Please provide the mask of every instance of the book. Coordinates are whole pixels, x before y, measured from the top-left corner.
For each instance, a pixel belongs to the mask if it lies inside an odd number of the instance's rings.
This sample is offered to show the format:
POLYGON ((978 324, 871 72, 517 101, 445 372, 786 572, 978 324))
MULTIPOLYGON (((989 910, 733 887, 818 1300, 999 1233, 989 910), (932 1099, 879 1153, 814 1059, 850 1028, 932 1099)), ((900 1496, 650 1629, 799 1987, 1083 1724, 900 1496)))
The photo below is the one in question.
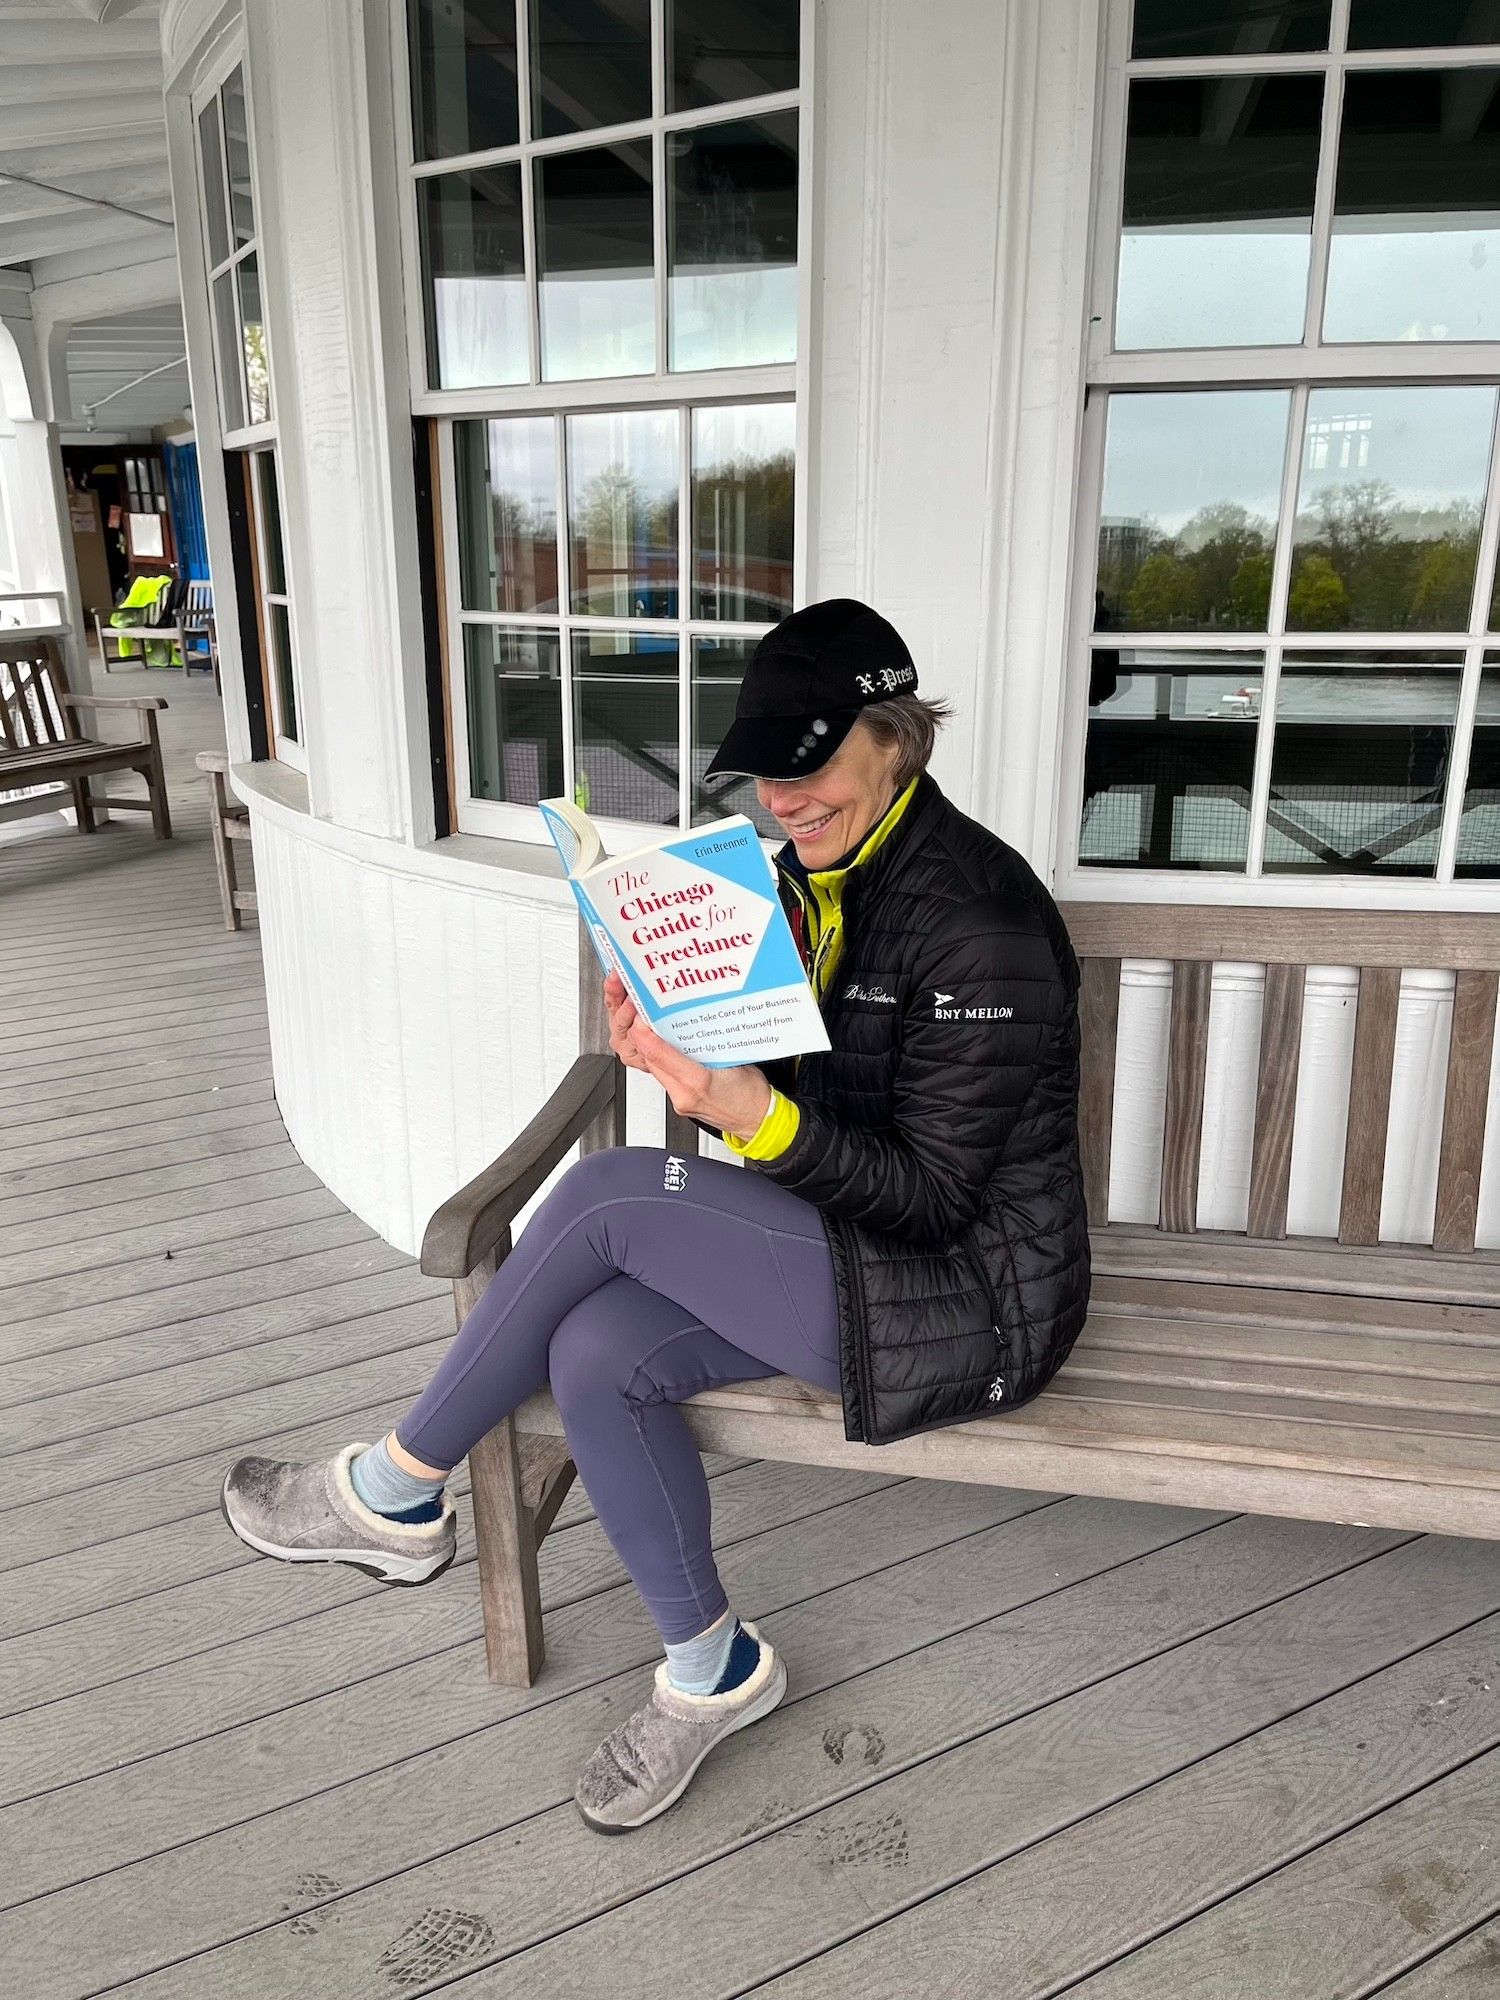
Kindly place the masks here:
POLYGON ((539 805, 601 965, 617 972, 649 1027, 710 1069, 736 1066, 829 1049, 827 1032, 777 893, 774 872, 751 820, 738 814, 688 832, 674 832, 621 855, 609 856, 589 815, 570 800, 550 799, 539 805))

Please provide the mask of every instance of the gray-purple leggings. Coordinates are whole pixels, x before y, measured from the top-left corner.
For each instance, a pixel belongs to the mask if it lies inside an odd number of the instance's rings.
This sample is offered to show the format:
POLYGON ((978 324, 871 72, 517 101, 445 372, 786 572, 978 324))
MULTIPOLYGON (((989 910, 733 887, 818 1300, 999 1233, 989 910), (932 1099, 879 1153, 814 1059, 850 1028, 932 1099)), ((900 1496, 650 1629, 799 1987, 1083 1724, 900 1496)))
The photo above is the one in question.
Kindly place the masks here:
POLYGON ((692 1638, 716 1621, 728 1606, 711 1547, 709 1490, 699 1454, 676 1403, 716 1385, 787 1373, 833 1393, 839 1389, 838 1316, 831 1257, 818 1210, 749 1169, 628 1146, 590 1155, 571 1168, 538 1208, 396 1434, 404 1449, 434 1468, 452 1469, 478 1439, 550 1379, 577 1469, 599 1519, 668 1644, 692 1638))

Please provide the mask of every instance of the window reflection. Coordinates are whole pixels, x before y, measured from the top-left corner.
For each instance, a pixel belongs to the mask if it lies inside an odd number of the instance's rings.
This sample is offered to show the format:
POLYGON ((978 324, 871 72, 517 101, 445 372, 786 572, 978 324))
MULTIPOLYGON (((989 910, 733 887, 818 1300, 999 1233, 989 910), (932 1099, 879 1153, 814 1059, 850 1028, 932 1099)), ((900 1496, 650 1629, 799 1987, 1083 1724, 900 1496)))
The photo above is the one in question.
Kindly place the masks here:
POLYGON ((450 157, 516 144, 519 138, 517 91, 516 12, 514 0, 466 0, 461 8, 449 0, 408 0, 415 151, 419 160, 450 157))
POLYGON ((1097 576, 1096 628, 1103 630, 1265 629, 1290 401, 1285 390, 1123 394, 1110 398, 1097 576))
POLYGON ((422 254, 426 284, 429 369, 434 386, 448 388, 496 386, 530 379, 530 346, 524 260, 520 167, 511 163, 425 178, 418 182, 422 254))
POLYGON ((759 641, 748 636, 698 637, 693 642, 692 824, 700 824, 735 814, 745 814, 764 837, 781 841, 786 836, 773 816, 758 804, 754 780, 740 775, 704 781, 704 773, 733 721, 740 684, 747 665, 759 641))
POLYGON ((591 631, 573 636, 573 677, 575 760, 591 814, 663 825, 677 825, 679 818, 678 772, 680 742, 677 641, 675 636, 591 631))
POLYGON ((1162 58, 1220 54, 1255 55, 1325 49, 1329 40, 1330 0, 1228 0, 1134 0, 1133 58, 1162 58))
POLYGON ((220 135, 220 99, 216 93, 205 105, 199 119, 199 130, 210 264, 218 265, 230 254, 220 135))
POLYGON ((1289 630, 1467 630, 1469 622, 1483 494, 1495 409, 1495 388, 1447 385, 1410 388, 1316 389, 1309 395, 1287 618, 1289 630))
POLYGON ((551 416, 457 423, 453 434, 459 502, 461 600, 465 608, 501 612, 555 611, 559 605, 555 426, 551 416))
POLYGON ((693 616, 772 624, 790 612, 792 593, 795 416, 792 404, 704 408, 693 412, 693 616))
POLYGON ((1086 750, 1080 859, 1084 864, 1206 870, 1243 870, 1248 847, 1251 788, 1264 665, 1261 653, 1153 651, 1129 648, 1094 659, 1086 750))
POLYGON ((651 154, 647 143, 566 152, 538 160, 536 230, 539 277, 543 376, 551 380, 649 373, 656 367, 651 154))
POLYGON ((678 526, 680 473, 678 415, 675 409, 578 414, 567 418, 568 498, 573 610, 597 615, 663 618, 678 616, 678 526))
POLYGON ((1118 348, 1248 345, 1299 341, 1303 335, 1323 88, 1321 76, 1137 79, 1130 88, 1116 330, 1118 348))
POLYGON ((1456 853, 1455 875, 1461 879, 1500 878, 1500 653, 1489 653, 1481 676, 1456 853))
POLYGON ((513 631, 489 625, 465 625, 464 643, 471 793, 475 798, 533 805, 543 798, 564 795, 563 745, 559 640, 555 634, 513 631))
POLYGON ((230 430, 242 428, 245 422, 243 373, 236 296, 236 272, 231 268, 214 280, 212 290, 216 337, 215 343, 225 427, 230 430))
POLYGON ((257 259, 253 253, 243 259, 238 268, 243 358, 245 374, 248 421, 253 424, 268 421, 270 414, 270 386, 265 328, 262 308, 257 259))
POLYGON ((669 280, 670 365, 675 371, 788 362, 796 357, 797 114, 788 112, 762 119, 732 122, 668 134, 666 144, 670 175, 669 280))
POLYGON ((265 605, 271 647, 272 667, 276 690, 279 733, 293 742, 300 742, 300 728, 296 697, 289 607, 283 602, 270 602, 265 605))
POLYGON ((236 247, 248 243, 255 233, 247 110, 243 69, 237 66, 223 85, 223 136, 228 179, 230 213, 236 247))
POLYGON ((683 110, 793 89, 798 83, 799 0, 668 0, 669 110, 683 110))
POLYGON ((1460 654, 1375 652, 1341 653, 1288 652, 1283 658, 1278 688, 1264 857, 1266 873, 1323 872, 1431 877, 1436 867, 1462 669, 1460 654))
POLYGON ((1492 0, 1434 0, 1372 0, 1351 0, 1348 45, 1353 50, 1470 45, 1500 41, 1500 20, 1492 0))
POLYGON ((651 113, 651 73, 650 0, 529 0, 529 32, 533 90, 533 136, 545 138, 648 118, 651 113))
POLYGON ((1346 76, 1324 330, 1329 341, 1500 339, 1500 69, 1352 73, 1346 76))
POLYGON ((262 537, 265 572, 262 589, 271 594, 284 594, 287 587, 282 519, 277 462, 274 449, 253 453, 252 462, 256 472, 262 525, 262 537))

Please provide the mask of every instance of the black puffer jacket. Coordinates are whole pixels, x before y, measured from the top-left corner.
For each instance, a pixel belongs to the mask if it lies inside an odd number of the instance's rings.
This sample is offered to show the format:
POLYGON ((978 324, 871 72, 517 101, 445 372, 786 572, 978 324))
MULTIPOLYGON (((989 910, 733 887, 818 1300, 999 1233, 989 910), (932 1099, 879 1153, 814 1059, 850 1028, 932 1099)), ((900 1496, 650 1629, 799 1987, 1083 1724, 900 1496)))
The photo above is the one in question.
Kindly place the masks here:
MULTIPOLYGON (((800 1127, 789 1150, 756 1170, 820 1208, 830 1238, 840 1305, 844 1418, 848 1439, 878 1444, 1022 1404, 1041 1389, 1061 1365, 1084 1322, 1089 1288, 1089 1249, 1078 1149, 1078 967, 1054 901, 1019 853, 955 808, 925 774, 903 816, 872 856, 843 885, 844 945, 822 1008, 833 1049, 764 1070, 800 1106, 800 1127)), ((790 844, 776 857, 784 902, 796 901, 786 873, 790 844)))

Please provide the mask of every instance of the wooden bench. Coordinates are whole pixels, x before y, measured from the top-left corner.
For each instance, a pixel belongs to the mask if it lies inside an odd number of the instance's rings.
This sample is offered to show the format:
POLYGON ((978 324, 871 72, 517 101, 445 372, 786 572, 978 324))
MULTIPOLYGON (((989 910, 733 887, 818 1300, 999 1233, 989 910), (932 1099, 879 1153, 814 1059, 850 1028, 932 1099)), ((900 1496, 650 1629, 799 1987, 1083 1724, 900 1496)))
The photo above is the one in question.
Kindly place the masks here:
MULTIPOLYGON (((1484 916, 1078 904, 1064 910, 1084 971, 1081 1131, 1096 1273, 1090 1321, 1056 1382, 1012 1416, 986 1416, 885 1447, 846 1443, 839 1400, 784 1376, 707 1392, 682 1406, 702 1450, 1011 1487, 1500 1538, 1500 1255, 1473 1248, 1500 963, 1500 921, 1484 916), (1453 1029, 1446 1073, 1434 1244, 1378 1242, 1401 971, 1408 966, 1455 972, 1453 1029), (1306 968, 1311 963, 1360 968, 1338 1241, 1286 1236, 1306 968), (1263 964, 1265 985, 1246 1231, 1197 1229, 1210 990, 1215 961, 1263 964), (1159 1219, 1152 1227, 1107 1222, 1122 959, 1172 960, 1170 1030, 1159 1219)), ((583 1152, 625 1142, 625 1072, 610 1055, 595 958, 580 939, 582 1053, 552 1097, 504 1154, 436 1211, 423 1240, 422 1269, 452 1278, 460 1324, 510 1246, 512 1222, 576 1142, 583 1152)), ((573 1476, 557 1408, 544 1391, 482 1441, 470 1458, 489 1674, 498 1681, 529 1686, 544 1658, 536 1553, 573 1476)), ((667 1108, 666 1146, 687 1156, 698 1151, 699 1129, 667 1108)))
POLYGON ((169 655, 171 665, 181 669, 185 678, 194 667, 213 672, 217 689, 220 683, 212 585, 205 580, 188 581, 176 611, 165 616, 160 623, 116 627, 109 622, 116 607, 91 612, 105 673, 125 664, 145 669, 145 644, 168 644, 176 656, 169 655), (195 641, 202 650, 193 652, 195 641))
POLYGON ((38 787, 68 786, 81 833, 95 831, 95 807, 151 813, 155 834, 164 840, 172 834, 156 713, 168 705, 162 697, 96 697, 71 694, 57 641, 49 639, 0 640, 0 794, 31 793, 27 797, 0 798, 0 820, 53 809, 59 793, 38 787), (141 736, 125 743, 107 743, 82 735, 76 720, 78 710, 135 710, 141 718, 141 736), (90 796, 90 780, 123 770, 139 771, 147 785, 147 798, 90 796))
POLYGON ((233 932, 241 929, 241 913, 258 909, 256 892, 239 888, 234 845, 251 840, 249 809, 228 795, 225 780, 230 761, 225 752, 203 751, 196 755, 196 766, 208 775, 210 791, 210 829, 226 929, 233 932))

